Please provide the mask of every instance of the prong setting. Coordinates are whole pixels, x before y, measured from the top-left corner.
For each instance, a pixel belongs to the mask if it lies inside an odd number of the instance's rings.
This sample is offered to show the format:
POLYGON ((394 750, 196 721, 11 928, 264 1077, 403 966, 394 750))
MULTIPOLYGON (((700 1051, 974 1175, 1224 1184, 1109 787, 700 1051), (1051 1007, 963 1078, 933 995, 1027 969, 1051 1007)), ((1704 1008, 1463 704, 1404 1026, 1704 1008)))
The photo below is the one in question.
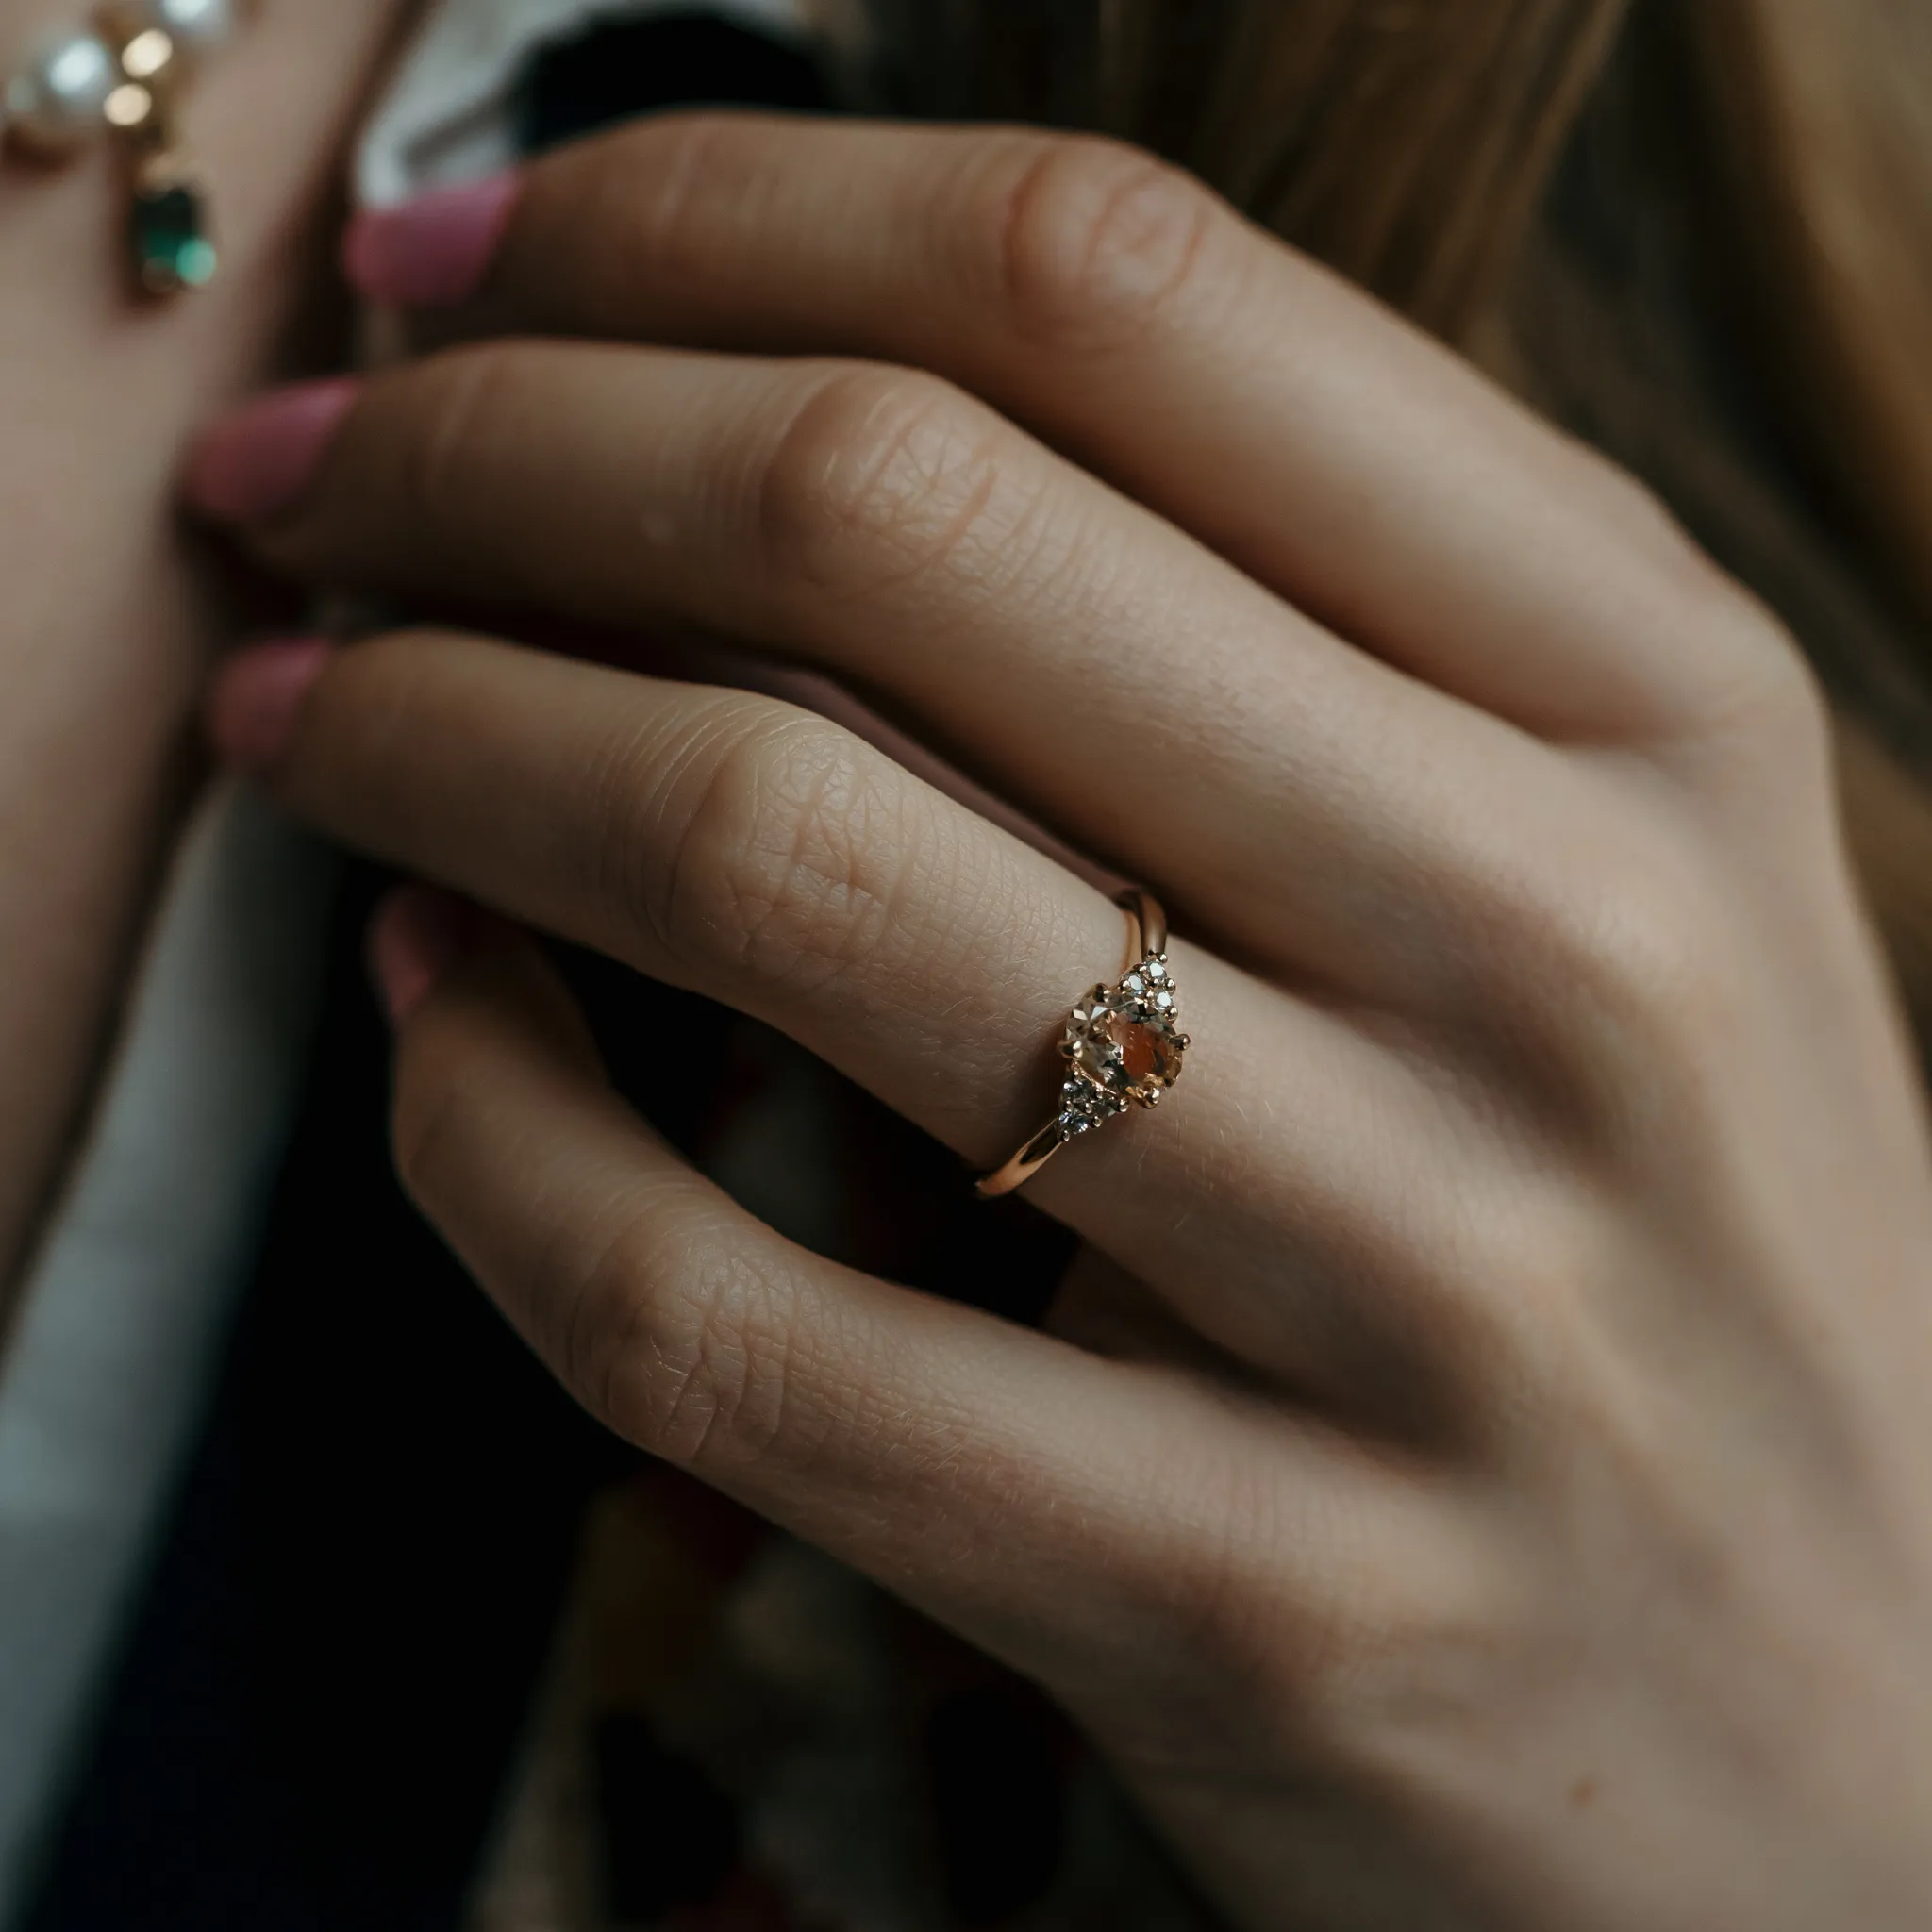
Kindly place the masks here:
POLYGON ((1095 985, 1071 1011, 1059 1047, 1069 1068, 1056 1125, 1062 1142, 1083 1136, 1132 1106, 1151 1110, 1179 1077, 1189 1041, 1174 1024, 1178 1000, 1166 953, 1149 952, 1112 986, 1095 985))

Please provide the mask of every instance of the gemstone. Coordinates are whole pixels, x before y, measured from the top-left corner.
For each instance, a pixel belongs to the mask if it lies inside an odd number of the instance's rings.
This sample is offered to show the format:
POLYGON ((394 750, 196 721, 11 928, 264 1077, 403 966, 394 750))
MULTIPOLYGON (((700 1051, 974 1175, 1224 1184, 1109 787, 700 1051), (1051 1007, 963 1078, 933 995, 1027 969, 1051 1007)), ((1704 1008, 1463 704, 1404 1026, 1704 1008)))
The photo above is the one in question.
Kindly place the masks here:
POLYGON ((1091 1086, 1108 1112, 1118 1111, 1124 1100, 1149 1107, 1179 1076, 1184 1051, 1181 1039, 1166 1019, 1134 1004, 1124 990, 1111 995, 1101 990, 1089 1002, 1085 1019, 1069 1024, 1063 1049, 1076 1076, 1091 1086))
POLYGON ((1179 1069, 1180 1055, 1169 1039, 1165 1039, 1149 1024, 1116 1015, 1109 1017, 1102 1029, 1117 1048, 1130 1088, 1140 1093, 1171 1085, 1179 1069))
POLYGON ((32 49, 25 62, 7 80, 1 120, 11 139, 49 158, 61 158, 76 150, 99 130, 102 110, 119 79, 114 52, 98 34, 81 30, 42 39, 32 49))
POLYGON ((147 0, 143 10, 154 30, 161 31, 185 45, 201 50, 218 48, 233 37, 239 25, 237 0, 147 0))
POLYGON ((1164 963, 1158 959, 1148 961, 1145 970, 1148 978, 1158 984, 1167 980, 1167 969, 1164 963))
POLYGON ((206 286, 213 278, 218 263, 217 252, 208 237, 205 204, 200 191, 191 182, 176 180, 137 190, 132 205, 131 236, 137 271, 142 286, 158 295, 206 286))
POLYGON ((1146 983, 1139 974, 1129 974, 1122 982, 1124 990, 1137 996, 1142 994, 1146 990, 1146 983))

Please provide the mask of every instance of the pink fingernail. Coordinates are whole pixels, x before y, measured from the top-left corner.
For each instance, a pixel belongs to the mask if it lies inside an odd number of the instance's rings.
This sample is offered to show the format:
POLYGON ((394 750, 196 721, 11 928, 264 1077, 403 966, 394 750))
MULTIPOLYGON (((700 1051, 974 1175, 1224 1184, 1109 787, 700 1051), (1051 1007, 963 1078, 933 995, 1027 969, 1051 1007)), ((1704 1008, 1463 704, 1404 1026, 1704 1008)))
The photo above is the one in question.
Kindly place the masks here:
POLYGON ((340 424, 358 394, 359 384, 353 376, 303 383, 281 389, 235 411, 205 432, 190 458, 184 477, 185 497, 193 508, 216 520, 247 525, 265 522, 292 506, 307 489, 340 424))
POLYGON ((433 307, 459 304, 478 292, 506 230, 522 185, 516 174, 502 174, 470 185, 430 192, 397 206, 358 213, 346 233, 342 254, 343 268, 353 286, 370 298, 406 307, 433 307))
POLYGON ((207 730, 217 754, 227 764, 250 774, 266 774, 282 762, 307 695, 336 648, 325 639, 296 639, 257 644, 229 660, 218 672, 206 705, 207 730))
POLYGON ((478 928, 477 914, 468 902, 438 889, 410 884, 395 891, 381 904, 371 928, 368 951, 371 974, 392 1025, 401 1026, 411 1017, 472 945, 478 928))

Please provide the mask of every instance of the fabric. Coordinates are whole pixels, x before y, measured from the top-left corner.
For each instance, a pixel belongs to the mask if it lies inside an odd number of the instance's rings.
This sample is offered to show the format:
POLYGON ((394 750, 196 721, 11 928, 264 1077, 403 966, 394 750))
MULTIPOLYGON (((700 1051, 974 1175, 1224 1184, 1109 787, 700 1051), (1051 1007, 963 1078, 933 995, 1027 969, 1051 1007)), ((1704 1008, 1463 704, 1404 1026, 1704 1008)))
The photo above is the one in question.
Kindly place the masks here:
POLYGON ((365 132, 357 168, 358 193, 369 206, 387 206, 426 186, 447 186, 508 167, 518 152, 510 108, 514 81, 537 47, 578 35, 599 24, 699 13, 787 36, 806 33, 814 24, 802 0, 716 0, 696 8, 689 0, 445 0, 430 18, 365 132))
POLYGON ((217 1350, 255 1244, 298 1087, 319 982, 332 865, 320 849, 242 792, 225 788, 209 796, 187 834, 142 973, 110 1090, 65 1211, 28 1288, 19 1325, 0 1369, 0 1924, 32 1872, 52 1803, 86 1724, 92 1698, 208 1391, 217 1350))

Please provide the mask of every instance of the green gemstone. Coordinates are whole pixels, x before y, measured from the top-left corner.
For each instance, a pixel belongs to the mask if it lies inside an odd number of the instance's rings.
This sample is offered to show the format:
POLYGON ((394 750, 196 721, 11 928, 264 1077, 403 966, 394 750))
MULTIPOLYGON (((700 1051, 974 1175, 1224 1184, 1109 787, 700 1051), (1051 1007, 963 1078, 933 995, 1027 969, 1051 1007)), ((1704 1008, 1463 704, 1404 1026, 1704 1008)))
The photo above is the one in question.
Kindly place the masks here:
POLYGON ((137 192, 133 205, 131 229, 137 269, 142 285, 156 293, 169 293, 207 285, 214 276, 218 264, 218 253, 208 237, 205 203, 199 191, 191 184, 178 182, 137 192))

